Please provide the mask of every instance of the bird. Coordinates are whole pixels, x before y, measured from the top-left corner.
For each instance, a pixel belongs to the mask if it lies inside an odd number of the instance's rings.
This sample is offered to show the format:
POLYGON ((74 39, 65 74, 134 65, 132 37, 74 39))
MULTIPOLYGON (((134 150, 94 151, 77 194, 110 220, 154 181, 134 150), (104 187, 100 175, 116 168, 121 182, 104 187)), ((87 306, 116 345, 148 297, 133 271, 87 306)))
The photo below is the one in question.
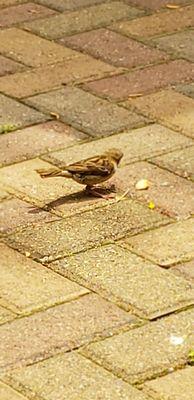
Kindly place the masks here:
POLYGON ((35 171, 43 178, 59 177, 70 178, 78 183, 86 186, 86 191, 96 196, 102 197, 106 197, 97 192, 94 186, 110 179, 116 171, 117 168, 123 156, 123 152, 118 149, 114 148, 106 151, 102 154, 82 160, 66 166, 62 169, 54 167, 47 170, 41 169, 35 171))

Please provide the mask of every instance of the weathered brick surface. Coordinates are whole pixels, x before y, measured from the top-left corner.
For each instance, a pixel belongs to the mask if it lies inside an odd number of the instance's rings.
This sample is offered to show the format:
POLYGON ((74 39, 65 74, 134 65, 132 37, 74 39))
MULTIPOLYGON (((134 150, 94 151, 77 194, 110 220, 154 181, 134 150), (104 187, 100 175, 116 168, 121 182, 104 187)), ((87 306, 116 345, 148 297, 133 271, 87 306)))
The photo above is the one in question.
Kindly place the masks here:
POLYGON ((49 16, 54 14, 56 13, 52 10, 43 6, 30 2, 28 3, 14 6, 2 9, 0 12, 0 27, 4 27, 19 23, 49 16))
POLYGON ((12 388, 6 384, 2 382, 0 382, 0 397, 4 400, 27 400, 27 398, 23 396, 23 395, 18 392, 17 392, 12 388))
POLYGON ((179 131, 189 136, 194 137, 194 100, 174 91, 170 90, 164 90, 159 92, 128 101, 124 105, 130 109, 134 109, 149 117, 161 121, 165 125, 171 128, 179 131))
POLYGON ((116 2, 105 3, 86 8, 76 11, 55 16, 54 17, 41 19, 40 21, 34 21, 29 23, 25 23, 24 27, 46 38, 53 39, 61 38, 65 35, 72 35, 81 32, 106 26, 116 21, 120 20, 124 18, 133 18, 142 13, 138 9, 128 6, 122 2, 114 1, 116 2))
POLYGON ((116 377, 104 369, 98 366, 78 353, 72 352, 71 353, 63 354, 51 358, 40 363, 17 370, 12 372, 12 373, 4 379, 9 382, 15 387, 19 387, 28 391, 29 394, 36 393, 36 395, 47 400, 51 399, 51 395, 55 399, 68 399, 75 400, 79 399, 90 400, 90 399, 97 400, 101 398, 108 400, 126 400, 131 398, 134 400, 149 400, 146 394, 144 394, 140 391, 116 377))
POLYGON ((45 222, 51 221, 57 218, 51 214, 40 209, 37 209, 32 212, 31 205, 19 199, 8 199, 0 203, 0 233, 6 234, 16 230, 26 225, 31 225, 39 221, 45 222))
POLYGON ((185 95, 190 97, 194 99, 194 83, 189 83, 191 84, 184 84, 180 85, 182 84, 176 86, 175 89, 177 91, 184 94, 185 95))
POLYGON ((0 56, 0 76, 11 74, 16 72, 24 70, 26 68, 23 65, 2 56, 0 56))
POLYGON ((173 400, 177 398, 181 398, 185 400, 191 400, 193 395, 194 387, 194 382, 193 377, 194 371, 194 367, 189 367, 175 372, 164 377, 161 377, 149 382, 145 383, 144 386, 143 391, 147 394, 151 396, 155 399, 159 396, 165 400, 169 400, 169 396, 173 400))
POLYGON ((91 6, 103 3, 109 2, 112 0, 57 0, 57 2, 54 0, 38 0, 40 4, 47 6, 62 12, 67 11, 71 11, 89 6, 91 6))
POLYGON ((21 130, 16 131, 7 133, 1 137, 1 147, 3 151, 0 154, 0 164, 5 165, 13 163, 35 157, 39 155, 47 152, 66 148, 77 142, 82 141, 87 138, 83 133, 76 130, 69 126, 57 121, 50 121, 45 123, 35 125, 31 127, 25 128, 21 130))
POLYGON ((46 112, 52 111, 59 114, 61 120, 95 137, 110 135, 112 133, 121 131, 127 128, 131 128, 146 124, 146 119, 143 117, 110 103, 80 89, 75 87, 64 87, 64 88, 44 94, 37 95, 27 99, 27 103, 46 112))
MULTIPOLYGON (((39 159, 34 159, 20 163, 1 169, 0 174, 0 179, 5 186, 10 191, 20 195, 21 199, 31 200, 35 201, 35 203, 41 206, 49 202, 57 199, 62 196, 67 196, 73 193, 78 191, 80 189, 80 185, 75 182, 68 179, 61 178, 43 179, 40 176, 36 171, 38 169, 47 169, 53 166, 39 159)), ((32 205, 31 210, 32 214, 38 212, 38 210, 34 210, 32 205)), ((30 210, 30 204, 29 206, 29 212, 30 210)))
POLYGON ((157 61, 165 60, 168 58, 166 54, 155 49, 149 48, 149 47, 135 41, 112 31, 104 29, 100 29, 98 30, 92 31, 69 37, 64 38, 59 41, 59 43, 63 43, 68 46, 76 50, 82 51, 111 64, 118 66, 127 68, 131 68, 136 66, 150 64, 157 61))
POLYGON ((179 6, 192 2, 192 0, 175 0, 172 2, 168 0, 126 0, 127 3, 135 6, 139 6, 141 8, 149 9, 153 10, 157 10, 161 8, 165 7, 169 4, 177 5, 181 5, 179 6))
POLYGON ((131 21, 125 21, 113 24, 111 28, 118 32, 131 36, 139 37, 143 39, 155 36, 182 30, 186 28, 194 26, 194 7, 192 4, 191 6, 179 8, 172 10, 168 10, 165 12, 155 13, 151 15, 135 19, 131 21))
POLYGON ((67 150, 63 150, 55 152, 52 152, 44 157, 44 159, 62 167, 66 164, 72 163, 91 156, 102 153, 104 150, 108 150, 110 147, 118 147, 123 151, 124 155, 121 161, 121 166, 133 162, 150 158, 154 155, 157 155, 178 149, 187 147, 193 144, 193 140, 162 126, 157 124, 153 124, 148 126, 133 130, 129 130, 123 133, 111 136, 111 145, 110 142, 110 137, 100 139, 95 141, 95 147, 93 142, 91 142, 72 147, 67 150))
POLYGON ((53 305, 69 301, 84 294, 88 293, 88 290, 54 273, 41 265, 11 249, 3 244, 0 244, 1 258, 1 303, 12 311, 18 314, 24 314, 43 308, 47 308, 53 305))
POLYGON ((80 283, 122 307, 127 311, 132 310, 139 316, 150 319, 157 317, 190 304, 194 304, 194 290, 189 289, 189 284, 183 279, 175 279, 175 277, 171 272, 165 271, 153 264, 144 260, 141 258, 115 245, 109 245, 57 261, 51 265, 51 268, 57 271, 69 278, 80 283))
POLYGON ((0 104, 1 108, 0 121, 0 126, 8 125, 9 126, 10 125, 15 128, 19 128, 22 127, 27 126, 34 123, 42 122, 49 118, 47 117, 43 114, 37 111, 10 98, 5 96, 2 94, 0 94, 0 104))
POLYGON ((0 0, 0 8, 2 8, 14 5, 24 3, 28 1, 26 0, 0 0))
POLYGON ((80 82, 90 80, 94 78, 98 78, 112 74, 117 73, 115 68, 99 60, 96 60, 89 56, 80 54, 72 59, 58 63, 40 67, 35 69, 13 74, 8 77, 6 76, 0 78, 0 91, 1 91, 8 95, 20 98, 31 96, 38 93, 51 90, 61 86, 61 84, 65 84, 73 82, 80 82))
POLYGON ((69 350, 76 348, 97 338, 105 337, 116 332, 120 328, 133 326, 138 323, 137 318, 129 314, 94 294, 88 294, 77 300, 51 308, 43 312, 37 313, 29 317, 25 317, 11 322, 0 327, 0 369, 2 372, 11 367, 22 365, 31 364, 36 361, 47 358, 55 353, 69 350))
POLYGON ((191 282, 191 280, 194 280, 194 260, 191 261, 184 264, 178 264, 175 266, 171 268, 171 271, 175 273, 180 276, 182 276, 186 278, 191 282))
POLYGON ((87 83, 83 86, 87 89, 90 90, 99 96, 105 96, 117 101, 127 99, 131 95, 148 93, 164 87, 175 85, 179 82, 189 81, 194 79, 194 65, 183 60, 176 60, 165 64, 161 64, 134 71, 127 74, 102 79, 87 83))
POLYGON ((15 318, 16 316, 16 314, 15 314, 9 310, 8 310, 5 308, 1 306, 0 307, 0 325, 5 323, 15 318))
POLYGON ((194 49, 193 45, 194 39, 194 31, 190 30, 191 31, 187 31, 165 36, 157 39, 153 40, 157 47, 165 51, 168 53, 175 55, 179 57, 185 58, 190 61, 194 62, 194 49))
POLYGON ((180 366, 186 364, 189 351, 192 345, 193 337, 193 326, 194 310, 188 310, 188 311, 166 317, 151 324, 147 324, 132 331, 117 335, 115 337, 106 339, 100 342, 91 344, 81 351, 87 356, 99 364, 104 366, 106 369, 111 370, 114 374, 123 378, 130 383, 137 383, 167 372, 169 368, 175 368, 180 366), (181 345, 175 344, 176 339, 181 341, 181 345))
POLYGON ((155 205, 156 209, 162 213, 180 219, 184 219, 194 214, 194 184, 158 167, 145 162, 139 162, 119 169, 115 182, 119 189, 125 191, 129 188, 129 195, 143 202, 148 206, 151 200, 155 205), (136 183, 142 179, 147 179, 150 184, 149 188, 146 190, 137 190, 135 187, 136 183))
POLYGON ((194 226, 192 218, 185 221, 175 223, 171 224, 167 227, 161 227, 158 229, 147 232, 132 238, 127 239, 126 241, 128 244, 130 249, 136 253, 143 256, 160 265, 167 268, 174 264, 178 262, 183 262, 188 261, 194 257, 194 250, 193 246, 194 234, 194 226))
POLYGON ((65 59, 69 59, 77 56, 77 53, 60 45, 44 39, 30 33, 17 28, 11 28, 0 31, 0 51, 4 55, 9 57, 26 65, 35 67, 46 64, 53 64, 53 59, 56 63, 62 61, 65 59))
POLYGON ((44 262, 51 261, 57 258, 94 247, 99 244, 110 242, 128 235, 132 235, 155 226, 159 226, 169 222, 168 217, 163 217, 155 211, 152 211, 140 204, 130 200, 113 204, 91 211, 59 221, 55 221, 51 223, 44 224, 37 224, 33 227, 29 227, 20 232, 8 236, 5 240, 13 247, 18 249, 22 252, 29 251, 33 257, 44 262), (45 236, 47 239, 45 243, 45 236))
POLYGON ((166 154, 158 157, 152 158, 152 162, 157 165, 169 170, 181 176, 190 180, 190 179, 194 181, 194 146, 192 146, 187 148, 166 154))

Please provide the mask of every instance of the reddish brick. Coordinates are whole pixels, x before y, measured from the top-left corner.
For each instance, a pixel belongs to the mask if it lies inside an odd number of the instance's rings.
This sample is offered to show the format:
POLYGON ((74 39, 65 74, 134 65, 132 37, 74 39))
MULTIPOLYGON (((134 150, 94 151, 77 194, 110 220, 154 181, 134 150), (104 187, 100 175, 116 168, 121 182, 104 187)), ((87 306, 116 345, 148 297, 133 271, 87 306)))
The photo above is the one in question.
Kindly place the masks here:
POLYGON ((175 84, 181 82, 188 81, 194 79, 194 64, 188 62, 183 60, 170 61, 170 62, 166 64, 161 64, 150 67, 144 69, 136 70, 127 74, 114 77, 106 78, 87 83, 84 86, 85 88, 90 90, 98 95, 110 98, 115 100, 119 100, 126 99, 131 95, 148 93, 160 88, 175 84))
POLYGON ((24 23, 24 27, 29 30, 37 34, 46 38, 53 39, 61 38, 65 35, 72 35, 81 32, 87 31, 101 27, 107 26, 115 21, 123 20, 121 19, 126 18, 133 18, 142 13, 141 11, 127 5, 122 2, 115 1, 96 5, 75 11, 58 15, 52 17, 41 19, 41 21, 36 21, 24 23))
POLYGON ((142 114, 161 122, 165 125, 171 128, 181 132, 191 137, 194 137, 194 100, 188 97, 178 93, 171 90, 162 90, 162 91, 145 96, 135 99, 131 99, 125 102, 124 104, 127 108, 137 110, 142 114))
POLYGON ((98 78, 119 72, 116 68, 99 60, 97 60, 87 55, 80 54, 77 56, 70 60, 62 61, 64 62, 44 66, 31 70, 20 73, 13 74, 9 77, 5 76, 0 78, 0 91, 4 92, 5 94, 19 98, 27 97, 41 92, 45 92, 58 87, 62 84, 66 84, 70 82, 82 82, 94 78, 98 78))
POLYGON ((39 221, 52 221, 57 219, 57 217, 47 212, 37 208, 32 210, 33 207, 30 204, 20 200, 21 199, 10 199, 4 201, 0 203, 0 221, 1 219, 0 228, 0 232, 4 234, 12 232, 16 230, 16 228, 21 228, 21 226, 31 225, 39 221))
POLYGON ((4 75, 12 74, 13 73, 24 70, 26 67, 14 61, 4 57, 0 55, 0 77, 4 75))
POLYGON ((168 10, 165 12, 155 13, 151 15, 135 19, 131 21, 122 21, 118 23, 111 25, 111 29, 113 29, 118 32, 125 35, 134 36, 140 37, 145 39, 153 36, 161 35, 165 33, 169 33, 184 29, 188 27, 194 26, 194 6, 192 5, 190 6, 176 9, 172 10, 168 10))
POLYGON ((161 9, 159 8, 165 7, 169 4, 177 5, 181 5, 188 4, 192 2, 192 0, 126 0, 124 1, 131 5, 138 6, 141 8, 149 9, 154 10, 161 9))
POLYGON ((116 176, 113 180, 118 188, 124 191, 130 188, 129 195, 139 200, 145 202, 148 207, 150 202, 154 203, 156 209, 164 214, 181 219, 190 217, 194 212, 194 185, 186 180, 160 168, 152 165, 146 162, 140 162, 119 169, 116 176), (150 183, 148 190, 137 190, 134 185, 141 179, 147 179, 150 183))
POLYGON ((69 37, 61 39, 58 43, 63 43, 73 48, 74 49, 88 53, 93 56, 111 64, 122 67, 131 68, 139 65, 143 65, 150 64, 159 60, 165 60, 168 58, 165 53, 159 51, 148 47, 131 39, 125 37, 112 31, 104 29, 100 29, 98 30, 92 31, 69 37))
POLYGON ((37 4, 32 3, 33 2, 14 6, 7 8, 2 9, 0 12, 0 27, 4 27, 19 23, 36 19, 43 17, 46 17, 55 14, 55 11, 52 10, 37 4))
POLYGON ((44 153, 65 148, 80 140, 82 140, 87 137, 83 133, 76 130, 71 127, 64 124, 60 122, 52 121, 26 128, 20 131, 10 132, 5 135, 1 136, 1 143, 0 164, 5 165, 32 158, 44 153))

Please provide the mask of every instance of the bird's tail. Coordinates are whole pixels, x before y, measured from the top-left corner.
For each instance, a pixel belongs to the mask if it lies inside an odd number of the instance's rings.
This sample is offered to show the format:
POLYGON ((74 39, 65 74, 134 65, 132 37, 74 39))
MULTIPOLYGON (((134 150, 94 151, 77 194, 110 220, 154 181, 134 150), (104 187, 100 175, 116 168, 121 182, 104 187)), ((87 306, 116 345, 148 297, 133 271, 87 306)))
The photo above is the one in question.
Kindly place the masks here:
POLYGON ((63 171, 55 168, 51 168, 47 170, 41 169, 36 170, 36 171, 41 177, 41 178, 58 177, 63 177, 70 178, 71 176, 71 174, 67 171, 63 171))

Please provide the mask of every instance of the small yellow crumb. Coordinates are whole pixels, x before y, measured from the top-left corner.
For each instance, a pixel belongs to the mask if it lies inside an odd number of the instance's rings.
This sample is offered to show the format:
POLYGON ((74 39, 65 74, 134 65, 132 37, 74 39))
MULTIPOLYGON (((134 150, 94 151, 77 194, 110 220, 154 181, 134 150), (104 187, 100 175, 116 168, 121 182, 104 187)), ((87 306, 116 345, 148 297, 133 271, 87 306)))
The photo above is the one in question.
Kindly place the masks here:
POLYGON ((154 202, 150 201, 148 205, 148 206, 150 209, 154 209, 155 207, 155 206, 154 202))

